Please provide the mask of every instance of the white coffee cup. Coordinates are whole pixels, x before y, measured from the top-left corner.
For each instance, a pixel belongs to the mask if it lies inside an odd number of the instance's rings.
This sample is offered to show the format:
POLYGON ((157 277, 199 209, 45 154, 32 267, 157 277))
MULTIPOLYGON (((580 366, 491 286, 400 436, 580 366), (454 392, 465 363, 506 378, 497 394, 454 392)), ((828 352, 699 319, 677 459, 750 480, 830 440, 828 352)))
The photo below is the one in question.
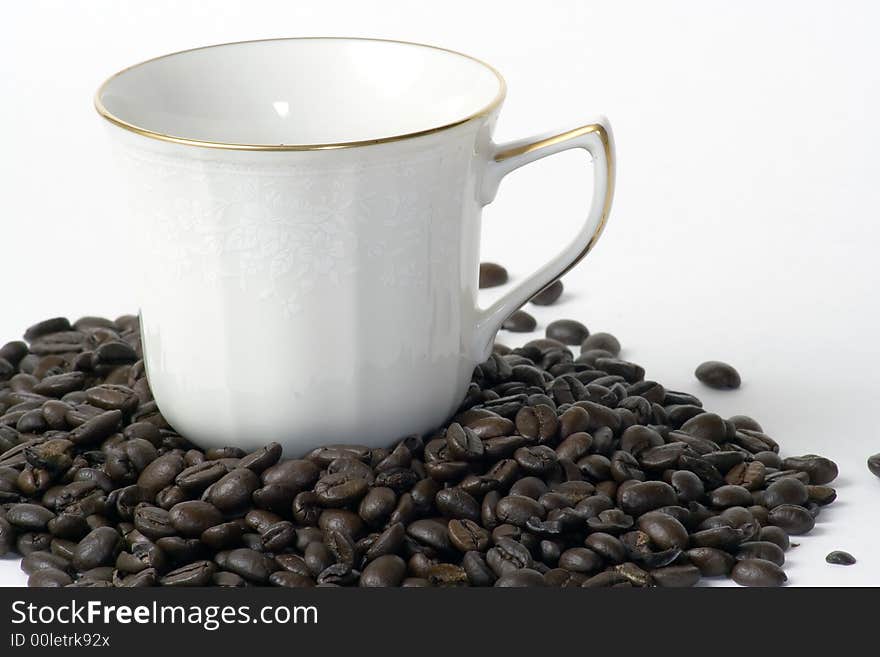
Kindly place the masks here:
POLYGON ((505 94, 505 82, 493 68, 464 54, 425 45, 371 39, 307 38, 254 41, 205 47, 155 58, 109 77, 96 94, 96 108, 109 123, 131 188, 133 219, 124 218, 137 229, 143 279, 138 298, 148 379, 161 412, 176 430, 203 447, 233 445, 248 449, 276 440, 293 456, 321 444, 343 442, 385 447, 406 434, 431 431, 454 412, 465 394, 474 366, 489 356, 496 331, 507 316, 579 261, 596 242, 607 219, 613 191, 614 161, 611 128, 600 118, 577 127, 501 145, 492 142, 492 131, 505 94), (593 198, 582 229, 560 254, 485 310, 476 305, 481 208, 492 200, 503 176, 526 163, 575 147, 592 154, 593 198))

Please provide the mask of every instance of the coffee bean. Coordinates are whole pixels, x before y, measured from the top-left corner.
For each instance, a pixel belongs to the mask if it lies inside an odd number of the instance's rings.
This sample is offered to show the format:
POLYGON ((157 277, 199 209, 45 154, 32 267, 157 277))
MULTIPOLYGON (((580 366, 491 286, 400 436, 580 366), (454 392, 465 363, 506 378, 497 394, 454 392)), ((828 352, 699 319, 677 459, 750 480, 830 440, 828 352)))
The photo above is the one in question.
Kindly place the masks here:
POLYGON ((406 563, 398 556, 389 554, 377 558, 368 564, 361 573, 359 583, 363 587, 394 587, 399 586, 405 577, 407 568, 406 563))
POLYGON ((735 558, 727 552, 720 549, 709 547, 697 547, 689 550, 685 553, 692 564, 696 566, 704 577, 728 576, 731 572, 736 562, 735 558))
POLYGON ((619 375, 629 383, 635 383, 644 379, 645 371, 642 367, 636 364, 616 358, 600 358, 595 361, 595 367, 612 375, 619 375))
POLYGON ((479 286, 481 289, 494 287, 502 285, 508 282, 508 272, 504 267, 496 263, 488 262, 481 262, 479 268, 479 286))
POLYGON ((777 564, 765 560, 749 558, 737 562, 733 568, 731 574, 733 581, 742 586, 771 587, 781 586, 787 580, 787 576, 777 564))
POLYGON ((784 504, 793 505, 804 505, 808 501, 809 495, 807 488, 803 483, 796 479, 792 478, 783 478, 771 483, 763 494, 763 505, 770 509, 777 507, 784 504))
POLYGON ((239 468, 233 470, 209 487, 205 493, 206 500, 223 513, 235 513, 240 512, 247 507, 251 500, 251 495, 260 486, 260 479, 252 470, 239 468))
POLYGON ((607 353, 609 357, 615 357, 620 353, 621 347, 620 343, 614 335, 604 332, 598 332, 589 335, 581 343, 581 354, 594 350, 601 350, 607 353))
POLYGON ((545 587, 546 583, 543 576, 537 571, 533 569, 524 568, 506 574, 500 577, 494 584, 495 587, 509 587, 513 588, 528 587, 545 587))
POLYGON ((798 457, 790 457, 783 460, 783 468, 805 472, 809 477, 809 483, 816 485, 820 485, 829 483, 838 477, 838 467, 834 462, 827 458, 815 455, 806 455, 798 457))
POLYGON ((56 317, 41 321, 29 327, 24 334, 24 340, 31 342, 45 335, 59 332, 70 331, 72 328, 68 319, 64 317, 56 317))
POLYGON ((421 519, 415 521, 406 528, 406 534, 420 543, 441 552, 450 552, 454 550, 447 531, 447 523, 434 519, 421 519))
POLYGON ((176 569, 169 572, 159 579, 160 586, 189 587, 194 587, 207 586, 212 580, 217 568, 215 564, 209 561, 202 560, 191 563, 176 569))
POLYGON ((554 304, 560 297, 564 288, 563 284, 561 280, 556 280, 530 299, 531 303, 542 306, 546 306, 554 304))
POLYGON ((839 565, 852 565, 856 563, 856 559, 850 554, 844 551, 831 551, 826 557, 826 562, 830 564, 839 565))
POLYGON ((559 558, 559 566, 570 571, 584 573, 592 572, 600 569, 603 564, 602 558, 598 554, 586 547, 575 547, 567 550, 562 553, 559 558))
POLYGON ((752 496, 749 490, 741 486, 733 485, 725 485, 717 488, 709 493, 709 501, 711 505, 717 508, 725 508, 737 506, 744 506, 750 504, 752 500, 752 496))
POLYGON ((738 560, 754 558, 770 561, 779 566, 783 565, 785 561, 784 551, 776 543, 769 541, 748 541, 739 545, 736 554, 738 560))
POLYGON ((708 386, 717 389, 732 389, 739 388, 741 384, 741 379, 739 373, 733 367, 726 363, 719 361, 706 361, 698 366, 695 371, 696 378, 708 386))
POLYGON ((486 557, 486 562, 497 577, 525 568, 529 568, 533 564, 530 552, 520 543, 509 538, 502 537, 496 541, 496 545, 488 550, 486 557))
POLYGON ((453 459, 467 461, 480 460, 484 454, 484 446, 482 441, 478 435, 470 429, 462 426, 457 423, 453 423, 447 429, 445 438, 449 454, 453 459))
POLYGON ((589 330, 581 323, 575 320, 562 319, 551 322, 546 329, 546 334, 547 338, 553 339, 568 345, 579 345, 586 340, 589 335, 589 330))
POLYGON ((222 515, 216 507, 206 502, 195 500, 179 502, 170 509, 169 516, 175 530, 184 537, 197 537, 213 526, 220 525, 223 521, 222 515))
POLYGON ((659 587, 670 588, 694 587, 700 579, 701 572, 696 566, 687 564, 685 565, 675 565, 663 567, 655 569, 650 572, 652 582, 659 587))
POLYGON ((468 580, 472 586, 492 586, 497 578, 494 572, 489 566, 482 553, 475 551, 468 551, 462 559, 462 566, 467 576, 468 580))
POLYGON ((543 506, 535 500, 521 495, 510 495, 499 500, 496 506, 495 513, 498 519, 502 522, 511 524, 518 527, 524 527, 529 518, 534 517, 541 519, 545 517, 546 513, 543 506))
POLYGON ((770 523, 783 529, 790 535, 806 534, 812 530, 815 524, 813 516, 803 507, 791 504, 783 504, 772 509, 769 514, 768 519, 770 523))
POLYGON ((525 406, 517 412, 515 422, 518 433, 527 438, 537 439, 543 442, 548 440, 556 434, 558 427, 558 420, 555 412, 552 407, 544 404, 539 404, 535 406, 525 406))
POLYGON ((530 332, 535 330, 537 326, 537 320, 530 314, 523 310, 515 310, 508 318, 503 321, 501 328, 508 331, 520 333, 525 332, 530 332))
POLYGON ((392 513, 397 503, 397 496, 393 490, 387 487, 376 487, 369 490, 360 503, 359 508, 359 514, 364 521, 368 524, 376 526, 382 525, 392 513))
POLYGON ((154 497, 160 490, 174 482, 175 478, 184 470, 184 459, 178 454, 171 452, 161 456, 148 465, 140 474, 136 484, 150 497, 154 497))
POLYGON ((676 518, 659 511, 652 511, 641 516, 638 521, 638 528, 649 536, 653 544, 660 549, 678 548, 683 550, 687 547, 689 539, 687 530, 676 518))
POLYGON ((477 522, 467 519, 454 519, 449 521, 448 528, 449 538, 452 545, 462 552, 476 551, 483 552, 489 547, 490 541, 490 536, 488 532, 477 524, 477 522))
POLYGON ((49 522, 56 516, 53 512, 37 504, 20 503, 10 506, 7 510, 6 515, 6 519, 10 524, 23 531, 45 531, 49 522))
POLYGON ((267 582, 270 576, 277 567, 273 560, 267 556, 255 550, 247 548, 238 548, 229 551, 222 565, 224 569, 237 574, 249 581, 257 583, 267 582))
MULTIPOLYGON (((314 488, 319 503, 325 506, 340 507, 359 502, 367 492, 370 484, 364 479, 358 476, 343 472, 329 474, 318 480, 314 488)), ((256 484, 256 475, 253 480, 256 484)))
POLYGON ((638 482, 626 489, 620 496, 621 507, 625 512, 634 516, 639 516, 647 512, 664 506, 675 505, 677 501, 676 493, 670 485, 659 481, 648 481, 646 482, 638 482))
POLYGON ((73 553, 72 564, 78 571, 84 571, 101 566, 113 564, 121 546, 121 538, 115 529, 111 527, 99 527, 93 530, 80 541, 73 553))

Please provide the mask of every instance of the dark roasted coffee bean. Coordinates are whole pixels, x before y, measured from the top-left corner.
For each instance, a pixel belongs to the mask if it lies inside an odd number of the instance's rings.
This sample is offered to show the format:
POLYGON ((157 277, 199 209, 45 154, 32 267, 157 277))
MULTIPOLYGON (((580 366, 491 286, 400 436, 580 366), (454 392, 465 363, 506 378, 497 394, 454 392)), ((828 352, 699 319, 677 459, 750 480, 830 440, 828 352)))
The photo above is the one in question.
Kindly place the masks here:
POLYGON ((563 284, 561 280, 556 280, 530 299, 531 303, 542 306, 546 306, 554 304, 560 297, 564 288, 563 284))
POLYGON ((521 495, 510 495, 499 500, 496 506, 495 513, 499 521, 520 527, 524 527, 529 518, 534 517, 541 519, 545 518, 546 512, 543 506, 535 500, 521 495))
POLYGON ((752 500, 752 495, 747 489, 741 486, 731 485, 728 484, 717 488, 709 493, 709 503, 716 508, 725 508, 737 506, 744 506, 750 504, 752 500))
POLYGON ((741 379, 737 370, 728 364, 720 361, 706 361, 698 366, 695 371, 696 378, 708 386, 717 389, 732 389, 739 388, 741 384, 741 379))
POLYGON ((207 586, 212 580, 213 576, 217 570, 217 566, 210 561, 202 560, 191 563, 169 572, 159 579, 160 585, 165 586, 186 587, 207 586))
POLYGON ((140 474, 136 484, 150 497, 154 497, 160 490, 173 483, 175 479, 184 469, 184 462, 182 456, 172 452, 160 456, 146 467, 140 474))
POLYGON ((613 356, 617 356, 621 349, 620 343, 616 337, 609 333, 602 332, 598 332, 590 335, 583 340, 581 344, 581 352, 583 353, 591 350, 598 349, 604 350, 613 356))
POLYGON ((559 558, 559 567, 574 572, 587 573, 596 571, 602 568, 603 561, 599 555, 590 549, 583 547, 575 547, 564 551, 559 558))
POLYGON ((805 505, 809 497, 808 489, 803 483, 793 478, 784 478, 775 481, 769 485, 763 495, 763 505, 770 509, 784 504, 795 505, 805 505))
POLYGON ((175 536, 178 532, 174 526, 169 512, 161 508, 144 504, 137 507, 134 512, 134 525, 142 534, 153 540, 165 537, 175 536))
POLYGON ((24 573, 30 575, 40 570, 48 568, 54 568, 63 571, 67 571, 70 566, 69 560, 51 552, 41 551, 37 551, 31 553, 23 558, 20 567, 24 573))
POLYGON ((57 318, 46 319, 31 326, 24 332, 24 340, 31 342, 39 338, 49 334, 68 331, 72 328, 68 319, 64 317, 55 317, 57 318))
POLYGON ((453 423, 447 428, 445 437, 448 451, 453 460, 457 460, 472 461, 482 459, 484 452, 484 446, 482 441, 478 435, 470 429, 462 426, 457 423, 453 423))
POLYGON ((768 519, 770 523, 781 528, 791 535, 796 535, 805 534, 811 531, 815 525, 815 520, 811 514, 803 507, 790 504, 783 504, 772 509, 769 514, 768 519))
POLYGON ((229 551, 222 565, 224 569, 235 573, 249 581, 257 583, 267 582, 270 575, 278 567, 270 557, 254 550, 246 548, 238 548, 229 551))
POLYGON ((481 289, 499 286, 508 282, 508 272, 504 267, 496 263, 490 262, 481 262, 479 266, 479 288, 481 289))
POLYGON ((209 487, 205 493, 206 500, 215 506, 220 512, 230 514, 241 512, 250 504, 252 494, 260 485, 260 479, 253 471, 246 469, 234 469, 209 487))
POLYGON ((536 570, 529 568, 525 568, 509 572, 499 578, 494 584, 495 587, 509 587, 513 588, 528 587, 545 587, 547 585, 541 573, 536 570))
POLYGON ((223 517, 219 510, 210 503, 194 500, 181 502, 170 508, 169 515, 172 524, 177 533, 185 537, 198 537, 206 530, 223 522, 223 517))
POLYGON ((589 332, 586 326, 581 323, 574 320, 564 319, 551 322, 546 329, 546 334, 547 338, 554 339, 567 345, 579 345, 589 336, 589 332))
POLYGON ((322 478, 315 484, 314 491, 318 498, 318 502, 324 506, 337 507, 346 506, 353 503, 357 503, 366 493, 370 484, 363 478, 340 472, 335 474, 329 474, 322 478))
POLYGON ((6 516, 6 520, 21 531, 45 531, 49 522, 55 517, 55 513, 37 504, 21 503, 12 505, 7 509, 6 516))
POLYGON ((634 516, 639 516, 649 511, 665 506, 675 505, 677 501, 676 493, 670 485, 659 481, 647 481, 645 482, 638 482, 626 489, 620 496, 621 507, 625 512, 634 516))
POLYGON ((827 555, 825 559, 827 563, 837 565, 852 565, 856 563, 856 559, 850 554, 844 551, 832 551, 827 555))
POLYGON ((438 492, 435 499, 435 503, 439 512, 443 515, 448 518, 466 519, 476 521, 480 519, 480 504, 469 494, 459 488, 448 488, 438 492))
POLYGON ((700 579, 701 572, 696 566, 688 564, 684 565, 673 565, 655 569, 650 572, 652 582, 659 587, 670 588, 694 587, 700 579))
POLYGON ((776 543, 769 541, 748 541, 739 545, 736 552, 736 558, 739 560, 752 558, 768 560, 779 566, 783 565, 785 561, 784 551, 776 543))
POLYGON ((868 457, 867 461, 867 465, 870 472, 875 476, 880 477, 880 453, 868 457))
POLYGON ((537 320, 530 314, 523 310, 516 310, 506 319, 502 322, 502 329, 513 332, 530 332, 535 330, 537 326, 537 320))
POLYGON ((440 552, 447 553, 455 550, 450 540, 447 529, 447 523, 441 520, 435 519, 420 519, 410 524, 406 529, 406 534, 420 543, 440 552))
POLYGON ((781 527, 769 526, 762 527, 759 533, 759 540, 772 542, 779 546, 783 551, 787 551, 790 547, 790 542, 788 534, 781 527))
POLYGON ((375 526, 381 526, 388 518, 394 510, 397 504, 397 495, 390 487, 379 487, 371 488, 361 501, 359 507, 359 514, 366 523, 375 526))
POLYGON ((613 534, 619 534, 631 528, 634 523, 633 517, 624 513, 622 510, 613 508, 599 512, 595 517, 589 517, 586 522, 591 530, 613 534))
POLYGON ((730 469, 725 476, 725 481, 730 484, 739 485, 750 491, 757 490, 764 486, 765 480, 766 467, 761 461, 752 461, 748 463, 743 462, 730 469))
POLYGON ((780 586, 787 580, 787 576, 779 566, 772 562, 761 559, 744 559, 736 563, 732 570, 731 575, 732 580, 741 586, 772 587, 780 586))
POLYGON ((476 522, 466 519, 454 519, 449 522, 448 527, 449 539, 452 545, 462 552, 476 551, 483 552, 489 547, 490 541, 490 537, 489 532, 479 526, 476 522))
POLYGON ((638 528, 648 535, 655 546, 663 550, 673 548, 686 549, 689 539, 687 530, 676 518, 659 511, 652 511, 641 516, 638 521, 638 528))
POLYGON ((359 585, 363 587, 395 587, 400 585, 406 576, 407 565, 399 556, 388 554, 379 557, 372 561, 365 567, 360 576, 359 585))
POLYGON ((689 550, 685 553, 692 564, 696 566, 704 577, 709 577, 728 576, 736 563, 736 559, 729 553, 721 549, 710 547, 696 547, 689 550))
POLYGON ((558 457, 555 451, 546 445, 537 445, 530 447, 523 447, 516 450, 513 455, 514 459, 524 473, 531 475, 546 475, 557 466, 558 457))
POLYGON ((121 547, 121 538, 115 529, 108 527, 100 527, 93 530, 80 541, 73 553, 72 564, 78 571, 84 571, 101 566, 113 564, 121 547))
POLYGON ((693 547, 709 547, 723 549, 730 549, 743 542, 744 538, 743 532, 730 526, 720 526, 695 532, 690 537, 690 542, 693 547))
POLYGON ((558 421, 556 413, 549 405, 539 404, 535 406, 524 406, 516 415, 515 422, 518 433, 527 438, 537 439, 544 443, 556 434, 558 427, 558 421))
POLYGON ((783 468, 807 473, 810 484, 820 485, 829 483, 838 477, 838 466, 832 461, 824 457, 813 455, 807 455, 798 457, 790 457, 783 460, 783 468))
POLYGON ((508 573, 524 568, 529 568, 532 564, 532 558, 529 550, 520 543, 509 538, 502 537, 496 541, 495 546, 489 549, 486 556, 487 563, 497 577, 501 577, 508 573))

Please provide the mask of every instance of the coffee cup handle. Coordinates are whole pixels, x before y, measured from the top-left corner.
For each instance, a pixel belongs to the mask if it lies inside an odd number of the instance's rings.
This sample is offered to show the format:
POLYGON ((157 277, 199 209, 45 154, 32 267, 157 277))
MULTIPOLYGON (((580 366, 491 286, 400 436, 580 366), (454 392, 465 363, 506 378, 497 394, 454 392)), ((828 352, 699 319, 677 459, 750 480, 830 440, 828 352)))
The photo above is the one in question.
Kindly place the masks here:
POLYGON ((592 248, 600 236, 607 221, 613 197, 615 170, 614 143, 610 126, 603 116, 590 123, 567 131, 549 133, 535 137, 495 146, 483 180, 483 204, 488 204, 494 199, 499 185, 504 176, 521 166, 559 152, 580 148, 589 152, 592 157, 594 185, 592 200, 586 220, 575 238, 554 258, 486 309, 478 311, 478 320, 475 333, 475 357, 479 363, 489 356, 495 336, 503 321, 535 295, 575 266, 592 248))

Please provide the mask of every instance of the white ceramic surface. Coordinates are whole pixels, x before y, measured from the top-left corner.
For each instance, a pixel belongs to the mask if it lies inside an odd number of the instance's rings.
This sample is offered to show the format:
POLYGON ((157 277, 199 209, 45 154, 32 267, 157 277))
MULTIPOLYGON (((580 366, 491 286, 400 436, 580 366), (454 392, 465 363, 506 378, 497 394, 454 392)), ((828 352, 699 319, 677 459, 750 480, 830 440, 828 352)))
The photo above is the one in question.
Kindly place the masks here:
POLYGON ((274 440, 294 454, 327 442, 355 442, 379 446, 409 433, 429 431, 454 411, 463 396, 474 366, 489 354, 494 334, 506 316, 582 257, 597 239, 607 217, 613 188, 613 142, 608 124, 602 118, 577 128, 498 146, 490 137, 504 94, 504 82, 492 68, 464 55, 417 44, 361 39, 286 39, 213 46, 158 58, 116 74, 98 91, 97 106, 108 120, 127 176, 142 260, 139 299, 148 377, 161 412, 177 430, 204 447, 230 445, 252 448, 274 440), (593 199, 580 233, 560 254, 485 310, 476 304, 481 210, 506 174, 531 161, 571 148, 585 148, 593 157, 593 199))

